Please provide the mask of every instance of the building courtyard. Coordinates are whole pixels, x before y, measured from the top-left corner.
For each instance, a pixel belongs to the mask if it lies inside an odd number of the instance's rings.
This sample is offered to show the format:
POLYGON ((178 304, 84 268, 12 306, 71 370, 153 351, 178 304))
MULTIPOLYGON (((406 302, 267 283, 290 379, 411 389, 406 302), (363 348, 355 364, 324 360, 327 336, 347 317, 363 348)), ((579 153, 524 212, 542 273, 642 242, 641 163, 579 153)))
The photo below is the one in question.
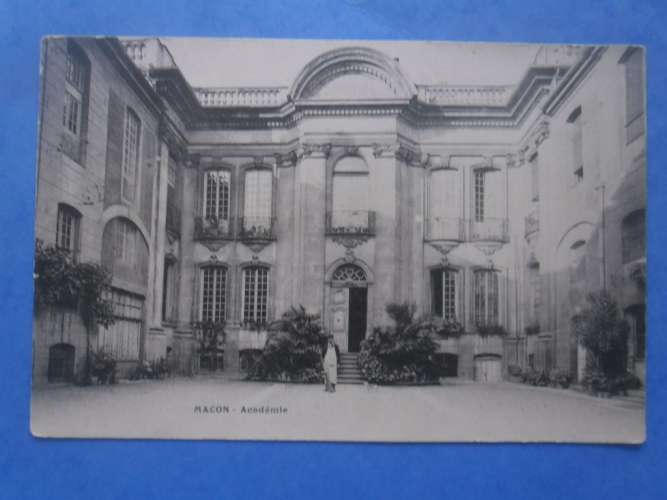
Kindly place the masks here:
POLYGON ((604 443, 609 442, 642 443, 645 438, 643 397, 639 395, 608 399, 589 396, 576 391, 528 386, 513 383, 481 384, 458 379, 445 379, 440 386, 400 387, 358 385, 339 385, 333 394, 324 392, 321 385, 259 383, 225 379, 220 377, 175 378, 158 381, 122 382, 118 385, 82 387, 65 385, 36 388, 33 392, 31 430, 37 436, 58 437, 220 439, 278 440, 359 441, 539 441, 604 443))

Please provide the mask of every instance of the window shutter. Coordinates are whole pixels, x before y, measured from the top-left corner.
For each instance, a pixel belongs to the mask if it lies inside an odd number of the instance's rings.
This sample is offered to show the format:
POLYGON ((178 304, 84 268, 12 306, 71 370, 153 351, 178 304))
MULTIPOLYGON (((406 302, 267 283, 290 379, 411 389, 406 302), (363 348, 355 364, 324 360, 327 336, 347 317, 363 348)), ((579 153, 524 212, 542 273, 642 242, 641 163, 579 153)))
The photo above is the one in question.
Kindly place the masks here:
POLYGON ((107 143, 105 182, 105 207, 115 204, 120 202, 122 157, 123 141, 124 115, 124 104, 114 92, 109 91, 108 110, 107 143))
POLYGON ((140 197, 140 215, 149 233, 151 229, 152 206, 153 200, 153 177, 156 170, 157 157, 156 150, 156 138, 153 132, 148 129, 148 127, 143 127, 143 151, 144 161, 140 163, 141 174, 140 197))

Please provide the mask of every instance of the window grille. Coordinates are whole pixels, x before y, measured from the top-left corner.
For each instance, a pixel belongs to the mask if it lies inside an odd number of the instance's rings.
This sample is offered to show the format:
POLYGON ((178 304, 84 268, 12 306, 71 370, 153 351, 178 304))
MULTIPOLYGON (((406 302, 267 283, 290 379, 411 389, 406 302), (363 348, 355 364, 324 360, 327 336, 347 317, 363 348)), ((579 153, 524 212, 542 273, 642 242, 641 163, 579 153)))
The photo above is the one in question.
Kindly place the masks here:
POLYGON ((355 265, 351 264, 346 264, 339 267, 334 273, 332 277, 333 281, 352 282, 366 282, 366 275, 364 271, 359 267, 355 265))
POLYGON ((266 323, 268 319, 268 301, 269 279, 269 268, 258 266, 253 266, 243 269, 243 297, 242 312, 243 322, 252 322, 260 324, 266 323))
POLYGON ((140 122, 138 117, 131 109, 126 108, 123 142, 122 171, 121 196, 127 201, 131 202, 135 200, 136 181, 139 161, 139 150, 140 122))
POLYGON ((56 236, 56 247, 71 252, 75 252, 78 250, 79 236, 80 214, 73 208, 66 205, 59 205, 57 217, 56 236))
POLYGON ((475 324, 480 325, 497 325, 499 320, 499 301, 498 278, 497 272, 489 270, 479 270, 474 273, 473 289, 474 297, 474 316, 475 324))
POLYGON ((221 322, 225 320, 226 316, 226 290, 227 268, 219 266, 212 266, 201 269, 202 285, 201 316, 201 320, 207 322, 221 322))
POLYGON ((230 173, 225 170, 212 170, 205 173, 204 200, 204 217, 207 219, 229 220, 230 202, 230 173))
POLYGON ((485 195, 485 172, 481 169, 474 170, 474 217, 476 222, 483 222, 485 217, 485 205, 484 201, 485 195))

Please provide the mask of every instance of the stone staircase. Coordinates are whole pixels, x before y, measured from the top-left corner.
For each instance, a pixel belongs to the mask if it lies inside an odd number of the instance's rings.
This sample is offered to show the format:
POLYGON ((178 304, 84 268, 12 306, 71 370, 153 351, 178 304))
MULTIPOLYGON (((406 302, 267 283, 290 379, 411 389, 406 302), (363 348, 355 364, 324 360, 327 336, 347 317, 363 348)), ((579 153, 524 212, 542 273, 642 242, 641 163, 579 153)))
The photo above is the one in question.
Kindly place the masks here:
POLYGON ((362 376, 357 364, 358 353, 340 353, 340 363, 338 367, 338 384, 355 384, 359 385, 364 383, 362 376))

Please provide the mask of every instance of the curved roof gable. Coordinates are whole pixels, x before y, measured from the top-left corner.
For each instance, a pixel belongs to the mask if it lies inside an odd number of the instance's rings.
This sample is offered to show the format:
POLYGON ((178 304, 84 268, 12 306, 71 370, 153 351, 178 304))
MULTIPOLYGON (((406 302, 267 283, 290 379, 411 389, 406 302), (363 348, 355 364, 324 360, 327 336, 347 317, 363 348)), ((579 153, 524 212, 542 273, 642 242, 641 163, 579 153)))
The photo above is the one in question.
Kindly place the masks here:
POLYGON ((293 100, 300 100, 313 98, 329 83, 339 78, 351 75, 363 75, 382 82, 390 91, 393 96, 398 99, 412 99, 416 94, 415 86, 404 76, 397 62, 381 52, 374 49, 362 47, 346 47, 325 52, 308 63, 299 74, 290 89, 289 94, 293 100))

